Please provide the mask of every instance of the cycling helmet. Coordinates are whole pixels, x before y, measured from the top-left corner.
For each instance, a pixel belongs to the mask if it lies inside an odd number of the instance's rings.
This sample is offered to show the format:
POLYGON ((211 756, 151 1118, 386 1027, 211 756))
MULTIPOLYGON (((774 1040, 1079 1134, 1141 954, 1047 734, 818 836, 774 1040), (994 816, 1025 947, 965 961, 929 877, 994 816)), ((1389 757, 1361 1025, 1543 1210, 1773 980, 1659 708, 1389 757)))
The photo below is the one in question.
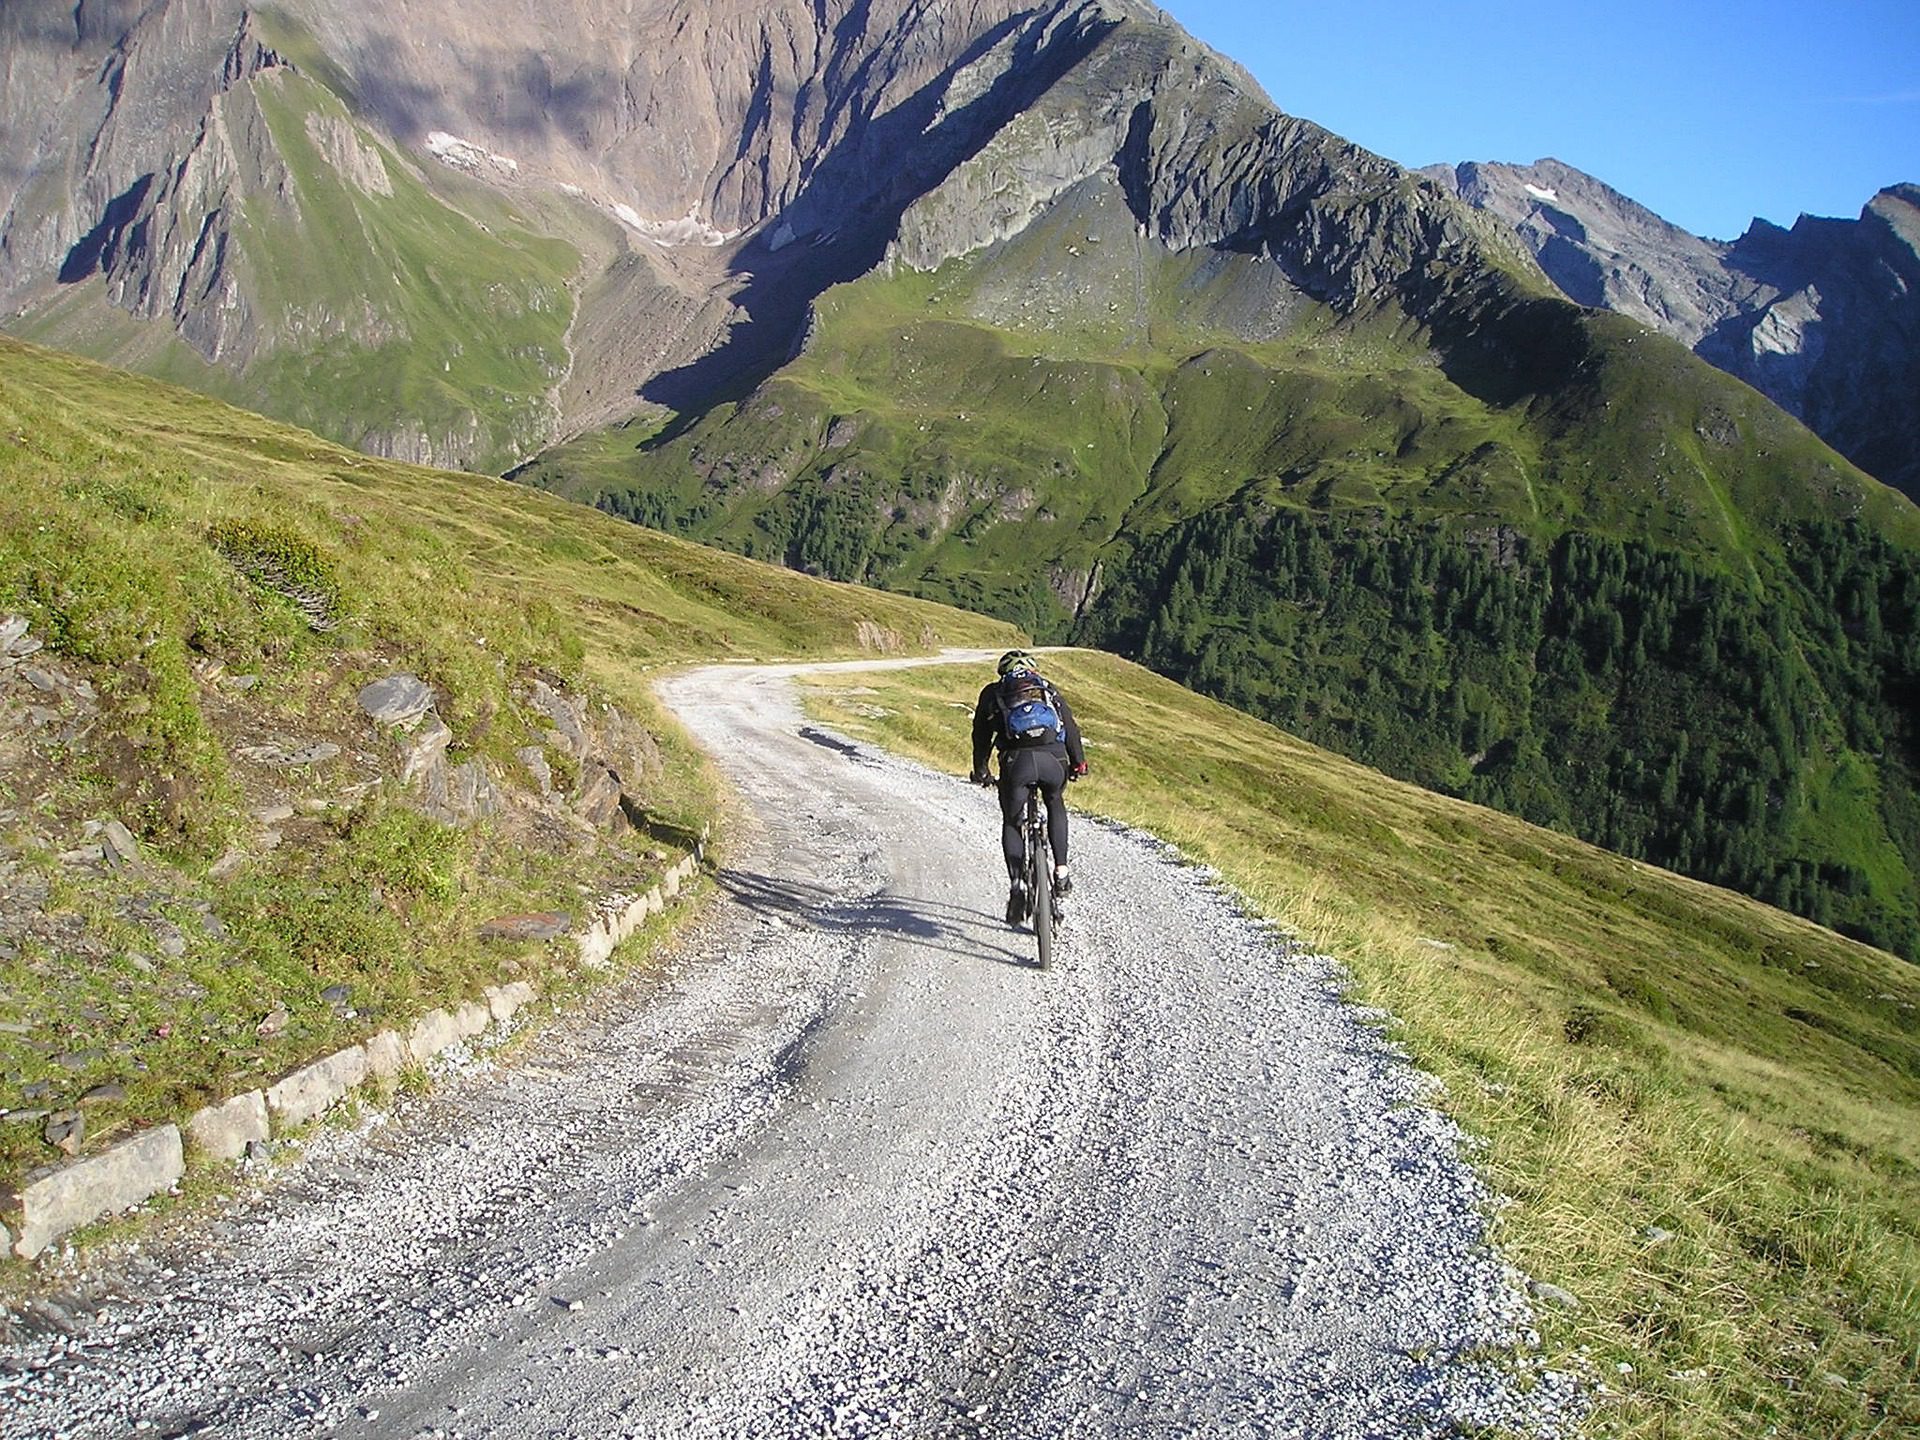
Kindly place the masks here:
POLYGON ((997 662, 996 671, 998 675, 1003 677, 1016 671, 1028 671, 1037 669, 1037 663, 1031 654, 1023 650, 1015 649, 1004 653, 997 662))

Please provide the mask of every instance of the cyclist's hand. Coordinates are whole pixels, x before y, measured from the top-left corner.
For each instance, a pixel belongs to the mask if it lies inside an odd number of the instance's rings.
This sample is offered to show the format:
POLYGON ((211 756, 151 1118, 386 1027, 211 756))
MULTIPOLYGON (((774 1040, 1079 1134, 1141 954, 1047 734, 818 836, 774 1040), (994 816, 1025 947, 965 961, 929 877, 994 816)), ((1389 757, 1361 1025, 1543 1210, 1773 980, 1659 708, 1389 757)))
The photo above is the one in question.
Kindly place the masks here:
POLYGON ((1082 760, 1079 764, 1071 767, 1068 773, 1068 779, 1073 780, 1085 777, 1089 772, 1088 762, 1082 760))
POLYGON ((972 772, 969 777, 970 783, 984 787, 992 786, 994 782, 993 776, 983 769, 972 772))

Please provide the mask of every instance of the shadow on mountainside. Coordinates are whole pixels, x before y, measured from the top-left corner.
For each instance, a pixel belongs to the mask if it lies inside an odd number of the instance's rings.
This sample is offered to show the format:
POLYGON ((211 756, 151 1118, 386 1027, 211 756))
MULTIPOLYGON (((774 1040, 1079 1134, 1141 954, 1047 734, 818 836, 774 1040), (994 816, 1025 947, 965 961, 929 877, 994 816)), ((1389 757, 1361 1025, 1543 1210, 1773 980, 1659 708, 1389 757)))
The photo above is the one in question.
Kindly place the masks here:
MULTIPOLYGON (((907 209, 982 149, 1009 121, 1084 59, 1119 22, 1103 19, 1074 30, 1018 35, 1027 17, 1014 17, 981 36, 943 75, 885 114, 858 121, 812 172, 800 194, 743 247, 733 262, 732 274, 748 277, 733 301, 745 316, 713 350, 687 365, 665 372, 642 386, 638 396, 674 411, 676 420, 648 442, 648 449, 670 443, 714 405, 742 397, 801 351, 812 303, 826 289, 864 276, 882 261, 907 209), (988 89, 964 106, 943 116, 939 108, 957 73, 1017 34, 1016 58, 988 89), (785 227, 797 237, 776 249, 773 238, 785 227)), ((870 55, 862 71, 878 62, 870 55)))

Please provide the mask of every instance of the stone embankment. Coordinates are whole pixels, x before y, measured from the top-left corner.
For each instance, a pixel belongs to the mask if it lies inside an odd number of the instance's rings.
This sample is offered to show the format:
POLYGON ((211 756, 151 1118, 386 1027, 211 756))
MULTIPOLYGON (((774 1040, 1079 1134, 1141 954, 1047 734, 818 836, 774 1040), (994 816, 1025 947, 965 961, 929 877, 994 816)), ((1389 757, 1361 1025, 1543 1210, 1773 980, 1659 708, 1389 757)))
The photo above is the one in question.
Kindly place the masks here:
MULTIPOLYGON (((252 1090, 199 1109, 181 1125, 158 1125, 92 1156, 35 1172, 16 1196, 0 1198, 7 1220, 0 1223, 0 1248, 32 1260, 77 1229, 132 1208, 179 1185, 189 1156, 207 1163, 234 1163, 258 1152, 271 1138, 313 1121, 365 1086, 391 1084, 407 1064, 422 1065, 456 1047, 506 1030, 519 1012, 539 996, 534 985, 524 980, 485 988, 480 999, 426 1012, 404 1034, 391 1029, 296 1068, 262 1090, 252 1090)), ((574 937, 582 967, 605 969, 615 949, 678 894, 698 869, 698 856, 689 854, 665 872, 659 883, 639 896, 615 895, 601 902, 592 920, 574 937)), ((551 926, 556 939, 565 917, 521 916, 495 923, 503 933, 532 933, 551 926)))

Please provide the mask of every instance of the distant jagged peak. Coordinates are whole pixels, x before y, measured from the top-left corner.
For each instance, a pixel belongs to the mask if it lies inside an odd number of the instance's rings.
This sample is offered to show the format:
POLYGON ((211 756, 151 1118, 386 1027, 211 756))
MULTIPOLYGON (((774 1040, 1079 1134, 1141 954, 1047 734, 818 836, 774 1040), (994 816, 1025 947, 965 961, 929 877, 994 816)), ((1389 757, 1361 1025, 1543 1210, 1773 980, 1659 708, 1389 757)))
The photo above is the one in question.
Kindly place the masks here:
POLYGON ((1882 189, 1863 210, 1862 220, 1878 222, 1889 230, 1894 238, 1913 256, 1920 257, 1920 184, 1900 183, 1882 189))
POLYGON ((265 71, 292 67, 291 63, 262 37, 254 11, 248 9, 241 12, 223 71, 224 84, 230 89, 265 71))
POLYGON ((1672 245, 1713 247, 1713 242, 1690 233, 1598 178, 1558 159, 1546 156, 1528 165, 1487 161, 1425 167, 1421 172, 1451 189, 1474 207, 1493 212, 1515 225, 1531 215, 1551 210, 1576 217, 1589 229, 1647 232, 1672 245))

